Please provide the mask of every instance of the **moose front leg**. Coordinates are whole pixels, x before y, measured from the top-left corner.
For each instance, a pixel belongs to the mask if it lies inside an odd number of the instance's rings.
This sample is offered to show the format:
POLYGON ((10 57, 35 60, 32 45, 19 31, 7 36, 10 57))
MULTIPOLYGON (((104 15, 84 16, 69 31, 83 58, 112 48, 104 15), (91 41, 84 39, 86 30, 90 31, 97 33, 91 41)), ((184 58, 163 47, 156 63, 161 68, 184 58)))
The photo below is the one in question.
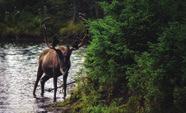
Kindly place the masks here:
POLYGON ((64 95, 63 99, 65 100, 66 96, 66 91, 67 83, 68 71, 63 77, 63 85, 64 95))
POLYGON ((53 79, 54 89, 54 102, 56 102, 56 98, 57 86, 57 77, 55 75, 53 79))

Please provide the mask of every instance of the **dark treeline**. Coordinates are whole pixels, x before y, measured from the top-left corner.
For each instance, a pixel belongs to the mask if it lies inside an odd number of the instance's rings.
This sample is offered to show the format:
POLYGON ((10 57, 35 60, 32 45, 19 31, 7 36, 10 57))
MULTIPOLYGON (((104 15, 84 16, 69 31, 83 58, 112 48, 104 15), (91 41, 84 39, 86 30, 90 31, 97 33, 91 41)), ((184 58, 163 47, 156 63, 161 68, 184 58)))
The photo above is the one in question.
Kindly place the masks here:
POLYGON ((52 19, 47 23, 48 29, 49 30, 48 35, 53 35, 57 33, 61 35, 67 34, 71 34, 83 30, 83 26, 82 23, 79 18, 79 13, 83 14, 85 18, 96 18, 100 16, 98 12, 99 8, 97 7, 96 0, 0 0, 0 34, 1 38, 7 38, 16 39, 31 37, 35 37, 40 38, 41 28, 40 23, 47 17, 51 17, 52 19))

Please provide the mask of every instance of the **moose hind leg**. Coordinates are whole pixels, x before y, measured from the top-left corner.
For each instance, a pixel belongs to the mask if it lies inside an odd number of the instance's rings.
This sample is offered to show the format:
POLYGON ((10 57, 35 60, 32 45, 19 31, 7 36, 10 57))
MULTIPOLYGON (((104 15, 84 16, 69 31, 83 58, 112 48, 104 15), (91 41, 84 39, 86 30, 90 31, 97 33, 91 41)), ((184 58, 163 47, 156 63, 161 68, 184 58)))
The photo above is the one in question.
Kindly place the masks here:
POLYGON ((38 86, 38 83, 43 74, 43 72, 41 68, 41 66, 39 66, 38 69, 37 73, 37 77, 34 85, 33 96, 36 97, 36 94, 35 94, 37 86, 38 86))
POLYGON ((43 77, 42 76, 41 83, 41 95, 43 98, 44 94, 44 88, 45 82, 51 78, 50 76, 46 75, 43 77))

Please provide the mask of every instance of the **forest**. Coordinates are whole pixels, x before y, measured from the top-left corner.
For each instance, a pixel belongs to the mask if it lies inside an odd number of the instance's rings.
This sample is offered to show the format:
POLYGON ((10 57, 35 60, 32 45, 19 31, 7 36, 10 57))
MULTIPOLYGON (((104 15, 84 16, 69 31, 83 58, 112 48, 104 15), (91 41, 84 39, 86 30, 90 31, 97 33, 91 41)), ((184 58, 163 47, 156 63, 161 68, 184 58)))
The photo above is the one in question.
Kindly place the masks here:
POLYGON ((186 41, 186 0, 38 0, 0 0, 0 38, 7 37, 14 37, 18 36, 23 39, 26 36, 41 38, 41 32, 40 25, 43 19, 50 16, 53 20, 47 24, 49 29, 48 35, 51 36, 57 33, 60 39, 65 40, 70 43, 75 33, 83 33, 87 28, 90 36, 86 49, 84 67, 77 79, 77 86, 73 91, 69 98, 62 102, 57 102, 56 107, 64 109, 64 112, 71 113, 186 113, 186 41), (84 16, 85 20, 83 22, 80 18, 81 14, 84 16))

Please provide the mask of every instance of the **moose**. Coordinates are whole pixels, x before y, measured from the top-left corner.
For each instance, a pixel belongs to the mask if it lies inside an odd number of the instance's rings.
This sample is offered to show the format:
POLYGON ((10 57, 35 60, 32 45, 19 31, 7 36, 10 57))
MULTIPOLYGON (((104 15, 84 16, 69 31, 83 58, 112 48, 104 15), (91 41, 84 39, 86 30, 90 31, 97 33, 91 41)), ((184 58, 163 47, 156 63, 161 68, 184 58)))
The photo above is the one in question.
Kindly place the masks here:
POLYGON ((53 96, 54 102, 56 101, 57 83, 57 78, 62 75, 63 77, 63 83, 64 97, 63 96, 64 100, 66 97, 67 79, 69 70, 71 66, 71 64, 70 57, 73 51, 78 49, 84 45, 84 41, 87 36, 87 35, 84 34, 84 35, 78 43, 77 40, 75 44, 71 46, 67 45, 65 45, 55 48, 55 47, 58 42, 54 38, 51 45, 48 43, 46 33, 46 27, 44 23, 45 44, 46 43, 49 48, 45 50, 40 54, 39 59, 39 64, 37 73, 37 77, 34 85, 33 96, 36 97, 36 94, 35 94, 38 84, 39 80, 41 84, 41 96, 44 96, 44 90, 45 82, 51 78, 53 78, 54 92, 54 98, 53 96), (42 75, 45 74, 44 76, 42 75))

